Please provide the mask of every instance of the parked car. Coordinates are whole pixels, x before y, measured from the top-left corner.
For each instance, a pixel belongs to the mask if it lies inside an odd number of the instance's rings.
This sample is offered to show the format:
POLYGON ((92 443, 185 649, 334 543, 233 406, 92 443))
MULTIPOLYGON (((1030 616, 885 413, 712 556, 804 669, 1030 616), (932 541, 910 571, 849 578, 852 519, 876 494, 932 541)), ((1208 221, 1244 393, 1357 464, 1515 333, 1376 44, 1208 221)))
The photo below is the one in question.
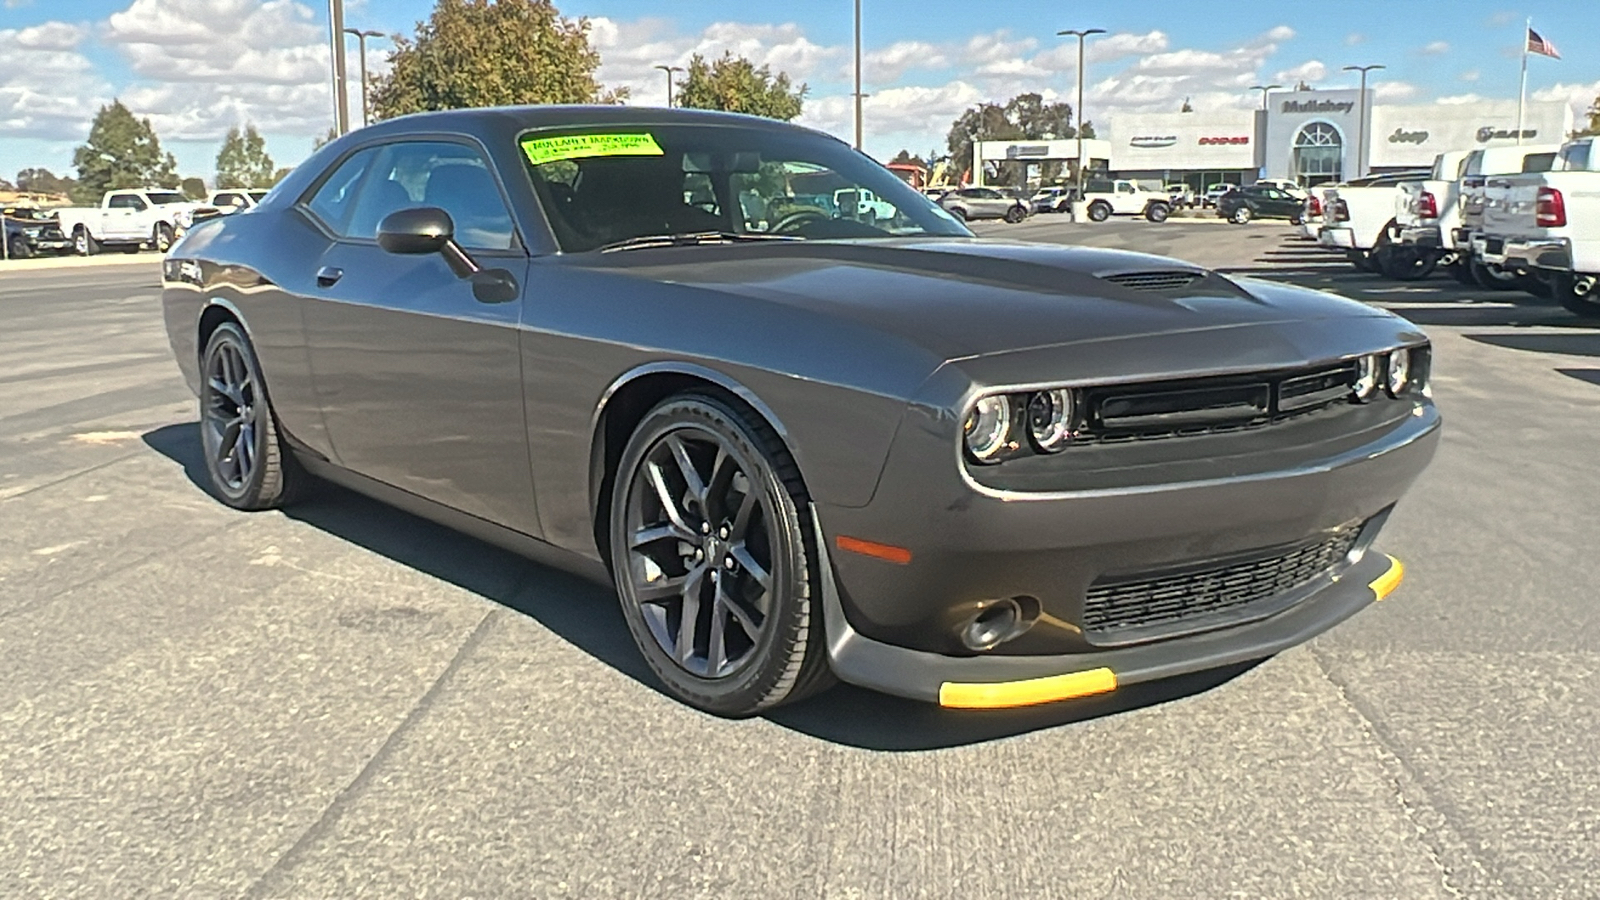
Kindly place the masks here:
POLYGON ((877 219, 891 219, 897 212, 895 205, 880 199, 868 189, 849 188, 835 191, 833 197, 835 207, 843 217, 871 222, 877 219))
POLYGON ((1447 151, 1436 156, 1432 170, 1427 180, 1403 183, 1400 187, 1403 196, 1396 215, 1399 243, 1415 254, 1434 257, 1438 264, 1447 266, 1453 277, 1464 283, 1470 283, 1471 277, 1466 261, 1470 258, 1469 248, 1457 248, 1455 238, 1461 219, 1460 184, 1461 170, 1471 151, 1447 151))
POLYGON ((1195 192, 1187 184, 1179 183, 1165 185, 1163 190, 1168 196, 1170 204, 1173 209, 1180 209, 1193 208, 1196 204, 1195 192))
MULTIPOLYGON (((1547 169, 1546 157, 1552 160, 1560 145, 1522 145, 1484 148, 1472 151, 1462 165, 1460 226, 1455 235, 1456 247, 1473 247, 1473 237, 1481 230, 1487 202, 1488 180, 1494 176, 1522 173, 1525 169, 1547 169)), ((1531 287, 1526 278, 1515 272, 1504 271, 1473 254, 1467 263, 1471 281, 1481 287, 1493 290, 1508 290, 1531 287)))
POLYGON ((63 253, 71 250, 71 241, 60 231, 59 224, 53 216, 33 208, 12 206, 0 209, 0 220, 3 224, 3 233, 0 238, 4 243, 8 257, 12 259, 24 259, 46 253, 63 253))
POLYGON ((1307 195, 1307 191, 1294 181, 1286 179, 1260 179, 1253 183, 1252 187, 1276 189, 1293 196, 1297 199, 1304 199, 1307 195))
POLYGON ((1201 198, 1203 208, 1214 207, 1219 199, 1230 190, 1238 186, 1231 183, 1215 183, 1207 186, 1201 198))
POLYGON ((1170 198, 1165 192, 1150 191, 1132 180, 1113 180, 1087 183, 1083 200, 1087 216, 1092 222, 1104 222, 1113 215, 1125 215, 1144 216, 1149 222, 1165 222, 1172 208, 1170 198))
POLYGON ((939 199, 938 204, 960 220, 1002 219, 1010 224, 1023 221, 1030 213, 1028 205, 1022 201, 1002 194, 999 190, 987 187, 969 187, 949 192, 939 199))
POLYGON ((1436 260, 1399 244, 1395 220, 1405 197, 1399 186, 1406 182, 1421 182, 1431 173, 1427 170, 1400 172, 1354 180, 1339 186, 1322 190, 1323 224, 1319 231, 1319 245, 1332 249, 1342 249, 1357 268, 1407 280, 1424 277, 1431 272, 1436 260))
POLYGON ((1030 197, 1028 201, 1034 213, 1060 213, 1070 211, 1072 192, 1071 188, 1058 186, 1041 188, 1030 197))
POLYGON ((1221 196, 1217 202, 1218 215, 1235 224, 1245 224, 1256 218, 1275 218, 1288 219, 1294 224, 1299 225, 1304 201, 1278 188, 1253 185, 1235 189, 1221 196))
POLYGON ((1477 259, 1501 272, 1535 279, 1544 288, 1534 292, 1554 296, 1566 309, 1585 318, 1600 318, 1600 167, 1600 153, 1592 136, 1571 141, 1560 149, 1553 170, 1489 177, 1486 185, 1488 198, 1480 231, 1472 235, 1472 250, 1477 259))
POLYGON ((203 206, 189 200, 177 191, 151 188, 147 189, 113 190, 105 193, 98 207, 60 209, 57 214, 61 230, 72 239, 76 252, 83 256, 98 253, 103 248, 121 249, 125 252, 136 252, 147 244, 164 253, 176 237, 192 224, 194 212, 203 206))
POLYGON ((1402 568, 1374 544, 1391 511, 1437 449, 1440 418, 1428 392, 1430 344, 1418 326, 1379 308, 1291 285, 1228 276, 1169 258, 1097 248, 986 242, 846 142, 783 122, 676 108, 541 106, 425 113, 382 121, 322 146, 253 212, 200 222, 164 259, 163 319, 182 374, 199 397, 198 464, 216 498, 241 510, 270 509, 317 490, 319 475, 616 587, 627 629, 666 693, 712 714, 746 717, 844 681, 954 708, 1008 707, 1062 700, 1270 655, 1322 632, 1395 589, 1402 568), (735 203, 707 212, 683 201, 689 159, 725 198, 746 184, 779 209, 794 177, 870 191, 896 212, 871 224, 802 207, 754 233, 735 203))
POLYGON ((224 189, 211 192, 205 204, 216 208, 226 214, 233 212, 246 210, 254 207, 265 197, 270 189, 224 189))

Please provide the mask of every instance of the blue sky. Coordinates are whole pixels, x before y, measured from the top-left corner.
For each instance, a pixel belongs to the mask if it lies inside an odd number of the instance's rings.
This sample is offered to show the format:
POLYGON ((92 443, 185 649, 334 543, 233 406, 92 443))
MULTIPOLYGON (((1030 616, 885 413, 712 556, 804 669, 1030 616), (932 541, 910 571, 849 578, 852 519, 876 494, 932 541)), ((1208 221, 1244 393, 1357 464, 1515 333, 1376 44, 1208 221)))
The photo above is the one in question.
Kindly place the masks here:
MULTIPOLYGON (((1067 4, 1054 0, 1009 0, 990 4, 937 0, 864 0, 867 151, 885 157, 904 147, 920 153, 941 144, 950 120, 968 105, 1033 90, 1071 100, 1075 91, 1075 45, 1053 35, 1062 28, 1100 27, 1111 33, 1091 41, 1085 103, 1089 119, 1105 122, 1121 111, 1176 110, 1186 96, 1199 111, 1249 107, 1251 83, 1305 79, 1320 88, 1354 86, 1343 65, 1381 63, 1388 67, 1375 82, 1381 102, 1427 103, 1443 98, 1515 98, 1522 22, 1526 16, 1563 51, 1562 61, 1534 57, 1530 64, 1530 97, 1568 100, 1581 109, 1600 92, 1600 53, 1584 47, 1600 29, 1600 1, 1544 0, 1516 5, 1490 0, 1307 3, 1257 0, 1067 4)), ((0 176, 31 165, 69 172, 72 147, 84 140, 94 109, 116 96, 151 121, 185 173, 209 177, 222 134, 231 125, 252 121, 261 127, 279 164, 296 164, 331 120, 325 0, 0 0, 0 176)), ((630 88, 634 104, 661 104, 666 90, 655 63, 683 63, 694 51, 716 56, 726 47, 787 72, 810 86, 803 122, 846 136, 850 127, 851 0, 759 5, 711 0, 556 0, 564 15, 589 17, 602 58, 601 81, 630 88)), ((348 25, 407 35, 432 7, 432 0, 346 0, 348 25)), ((385 40, 370 54, 380 67, 385 40)))

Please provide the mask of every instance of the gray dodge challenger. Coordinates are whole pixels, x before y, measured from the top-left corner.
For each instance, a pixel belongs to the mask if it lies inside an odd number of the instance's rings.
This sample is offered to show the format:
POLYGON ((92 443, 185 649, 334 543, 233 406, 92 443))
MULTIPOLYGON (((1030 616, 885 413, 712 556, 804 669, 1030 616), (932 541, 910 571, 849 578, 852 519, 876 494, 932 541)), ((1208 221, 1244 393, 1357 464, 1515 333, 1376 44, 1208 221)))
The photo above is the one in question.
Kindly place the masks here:
POLYGON ((845 681, 954 708, 996 708, 1051 702, 1273 654, 1322 632, 1395 588, 1402 568, 1373 545, 1392 508, 1435 453, 1441 422, 1429 392, 1430 343, 1414 324, 1356 301, 1135 253, 976 239, 965 226, 869 158, 828 135, 773 121, 724 114, 617 107, 524 107, 423 114, 383 122, 326 144, 250 211, 197 224, 164 260, 164 318, 179 365, 199 400, 201 442, 215 496, 240 510, 277 508, 331 481, 615 587, 635 643, 672 697, 720 716, 749 716, 845 681))

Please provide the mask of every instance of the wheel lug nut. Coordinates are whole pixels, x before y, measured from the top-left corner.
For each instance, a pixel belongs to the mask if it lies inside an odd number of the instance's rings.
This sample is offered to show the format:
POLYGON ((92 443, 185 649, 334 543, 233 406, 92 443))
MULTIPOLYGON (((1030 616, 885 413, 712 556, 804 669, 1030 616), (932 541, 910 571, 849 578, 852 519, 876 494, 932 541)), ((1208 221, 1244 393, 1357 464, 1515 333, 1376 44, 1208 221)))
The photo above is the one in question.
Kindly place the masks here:
POLYGON ((725 526, 720 529, 718 533, 720 538, 724 539, 728 538, 730 532, 728 528, 725 526))
POLYGON ((704 557, 704 553, 703 549, 696 549, 694 553, 694 557, 696 561, 701 561, 704 557))
POLYGON ((727 557, 724 562, 725 568, 730 570, 734 569, 736 565, 736 561, 731 557, 727 557))
POLYGON ((709 534, 711 530, 710 522, 702 522, 700 529, 702 534, 709 534))

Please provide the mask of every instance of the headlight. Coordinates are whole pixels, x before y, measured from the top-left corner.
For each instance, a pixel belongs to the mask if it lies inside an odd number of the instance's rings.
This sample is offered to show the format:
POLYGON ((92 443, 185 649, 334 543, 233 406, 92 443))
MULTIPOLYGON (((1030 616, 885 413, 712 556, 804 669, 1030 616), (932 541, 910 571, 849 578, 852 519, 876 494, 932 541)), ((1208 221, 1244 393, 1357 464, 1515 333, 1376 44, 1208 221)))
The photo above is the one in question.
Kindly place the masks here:
POLYGON ((1064 449, 1070 439, 1075 406, 1072 394, 1069 390, 1058 389, 1034 393, 1028 400, 1027 413, 1030 435, 1036 448, 1045 453, 1053 453, 1064 449))
POLYGON ((1357 400, 1363 401, 1368 399, 1376 392, 1379 382, 1379 375, 1378 356, 1362 356, 1357 361, 1357 376, 1353 386, 1354 394, 1357 400))
POLYGON ((969 412, 963 426, 966 448, 974 459, 983 462, 993 461, 1008 445, 1009 433, 1011 425, 1011 404, 1006 396, 989 396, 978 399, 969 412))
POLYGON ((1392 352, 1388 355, 1387 370, 1387 390, 1390 395, 1397 397, 1404 393, 1410 386, 1411 378, 1411 350, 1403 348, 1392 352))

